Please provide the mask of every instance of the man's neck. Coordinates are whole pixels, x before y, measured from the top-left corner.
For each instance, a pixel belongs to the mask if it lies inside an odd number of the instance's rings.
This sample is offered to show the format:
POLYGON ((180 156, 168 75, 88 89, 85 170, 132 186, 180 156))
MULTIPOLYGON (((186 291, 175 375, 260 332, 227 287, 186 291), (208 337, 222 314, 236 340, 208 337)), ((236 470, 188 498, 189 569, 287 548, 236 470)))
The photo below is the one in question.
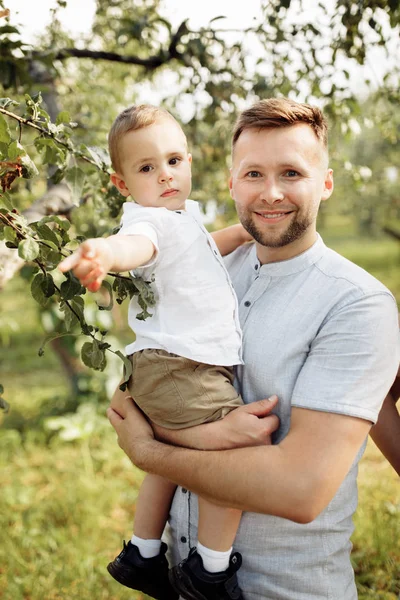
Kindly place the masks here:
POLYGON ((270 247, 264 246, 257 242, 256 245, 257 256, 261 264, 261 265, 289 260, 303 253, 313 246, 316 241, 318 236, 316 231, 313 231, 312 234, 308 235, 282 247, 270 247))

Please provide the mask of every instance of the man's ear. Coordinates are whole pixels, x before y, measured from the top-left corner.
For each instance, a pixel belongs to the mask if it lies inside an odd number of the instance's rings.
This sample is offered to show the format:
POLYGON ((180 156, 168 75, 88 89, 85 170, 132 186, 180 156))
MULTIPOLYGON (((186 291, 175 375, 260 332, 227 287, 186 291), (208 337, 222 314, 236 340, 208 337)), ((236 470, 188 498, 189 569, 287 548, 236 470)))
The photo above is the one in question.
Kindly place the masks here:
POLYGON ((334 187, 333 176, 333 170, 328 168, 327 173, 325 179, 324 185, 324 189, 322 195, 321 200, 324 201, 326 200, 332 195, 334 187))
POLYGON ((233 200, 234 200, 233 187, 232 173, 232 169, 230 169, 229 185, 230 195, 233 200))
POLYGON ((122 176, 117 173, 113 173, 110 175, 110 179, 112 183, 124 197, 129 197, 130 193, 128 189, 122 176))

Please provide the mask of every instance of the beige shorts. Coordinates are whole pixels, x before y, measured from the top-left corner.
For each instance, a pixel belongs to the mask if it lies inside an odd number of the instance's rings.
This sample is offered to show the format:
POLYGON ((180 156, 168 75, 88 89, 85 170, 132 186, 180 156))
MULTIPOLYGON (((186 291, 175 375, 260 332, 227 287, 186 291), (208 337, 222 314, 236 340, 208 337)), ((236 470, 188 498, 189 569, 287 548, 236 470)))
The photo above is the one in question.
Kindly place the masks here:
POLYGON ((136 403, 148 417, 151 421, 160 426, 170 429, 181 429, 209 422, 216 421, 244 403, 233 386, 233 367, 215 366, 201 363, 169 353, 159 349, 146 349, 132 355, 133 372, 128 384, 129 390, 136 403))

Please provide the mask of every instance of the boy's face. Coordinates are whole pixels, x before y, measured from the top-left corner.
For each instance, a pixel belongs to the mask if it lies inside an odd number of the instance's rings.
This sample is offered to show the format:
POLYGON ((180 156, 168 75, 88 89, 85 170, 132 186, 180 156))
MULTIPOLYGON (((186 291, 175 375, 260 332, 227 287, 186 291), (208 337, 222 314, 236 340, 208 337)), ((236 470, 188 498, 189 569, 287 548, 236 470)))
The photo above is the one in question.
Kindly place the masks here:
POLYGON ((126 133, 120 141, 121 172, 111 175, 111 181, 125 197, 130 195, 140 205, 150 207, 164 207, 170 210, 184 209, 185 202, 191 192, 191 156, 187 151, 186 139, 181 129, 172 119, 162 118, 147 127, 126 133))

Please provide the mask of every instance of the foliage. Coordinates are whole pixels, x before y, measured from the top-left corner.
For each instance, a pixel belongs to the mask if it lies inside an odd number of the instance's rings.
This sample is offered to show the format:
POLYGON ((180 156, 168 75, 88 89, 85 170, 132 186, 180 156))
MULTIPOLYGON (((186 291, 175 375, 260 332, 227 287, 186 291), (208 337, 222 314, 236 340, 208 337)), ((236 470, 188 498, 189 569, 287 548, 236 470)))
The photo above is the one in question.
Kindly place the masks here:
MULTIPOLYGON (((34 47, 23 40, 19 28, 3 17, 0 32, 0 85, 4 92, 0 104, 0 235, 10 250, 15 249, 21 259, 32 266, 30 292, 53 324, 38 353, 43 354, 46 345, 63 336, 84 334, 89 339, 79 348, 83 364, 100 371, 106 366, 106 353, 113 352, 125 362, 128 376, 130 364, 119 351, 113 351, 106 337, 107 330, 88 321, 88 294, 70 273, 63 279, 55 269, 59 261, 85 238, 109 233, 118 217, 123 199, 109 183, 110 164, 105 147, 106 132, 117 112, 149 90, 178 117, 188 105, 185 128, 194 154, 194 199, 216 199, 226 221, 233 217, 233 204, 227 199, 226 170, 231 125, 243 103, 277 94, 297 96, 300 89, 304 100, 320 102, 333 123, 344 127, 362 112, 349 82, 349 64, 365 64, 372 46, 392 50, 399 24, 398 0, 365 2, 337 0, 334 7, 318 5, 315 13, 308 12, 302 1, 276 0, 262 3, 262 18, 239 33, 227 30, 223 15, 216 14, 209 24, 194 30, 186 18, 175 28, 164 14, 160 0, 114 0, 99 0, 90 35, 76 39, 62 29, 62 11, 67 2, 58 0, 50 24, 34 47), (23 211, 47 189, 62 182, 68 184, 72 210, 28 221, 23 211), (250 55, 256 46, 257 59, 250 55)), ((136 295, 142 311, 138 318, 147 318, 154 299, 149 282, 112 273, 104 286, 101 310, 111 311, 115 297, 117 303, 136 295)), ((386 129, 391 163, 397 156, 393 150, 398 139, 398 120, 387 119, 398 99, 398 64, 393 65, 379 90, 385 110, 376 110, 373 118, 386 129)), ((373 189, 360 190, 368 202, 360 206, 355 199, 342 210, 375 213, 374 197, 384 191, 390 217, 397 208, 394 185, 389 195, 375 177, 373 189)), ((374 128, 373 151, 361 153, 355 141, 352 152, 362 161, 351 173, 354 185, 361 168, 385 153, 374 128)), ((6 405, 0 387, 0 407, 6 405)), ((0 9, 8 3, 0 0, 0 9)), ((373 220, 381 226, 382 218, 373 220)))
MULTIPOLYGON (((0 466, 2 473, 2 510, 0 516, 0 556, 1 560, 0 595, 4 600, 43 600, 86 600, 93 598, 104 600, 144 599, 142 595, 117 584, 106 572, 106 564, 120 552, 123 539, 129 536, 142 474, 130 464, 115 442, 114 434, 110 428, 103 433, 92 437, 89 444, 91 467, 86 458, 85 442, 78 440, 67 445, 53 439, 48 447, 37 443, 31 438, 23 442, 16 431, 6 431, 0 439, 0 466)), ((359 482, 360 505, 356 514, 353 559, 360 600, 395 600, 400 590, 399 518, 398 485, 396 475, 371 443, 361 463, 359 482)))

